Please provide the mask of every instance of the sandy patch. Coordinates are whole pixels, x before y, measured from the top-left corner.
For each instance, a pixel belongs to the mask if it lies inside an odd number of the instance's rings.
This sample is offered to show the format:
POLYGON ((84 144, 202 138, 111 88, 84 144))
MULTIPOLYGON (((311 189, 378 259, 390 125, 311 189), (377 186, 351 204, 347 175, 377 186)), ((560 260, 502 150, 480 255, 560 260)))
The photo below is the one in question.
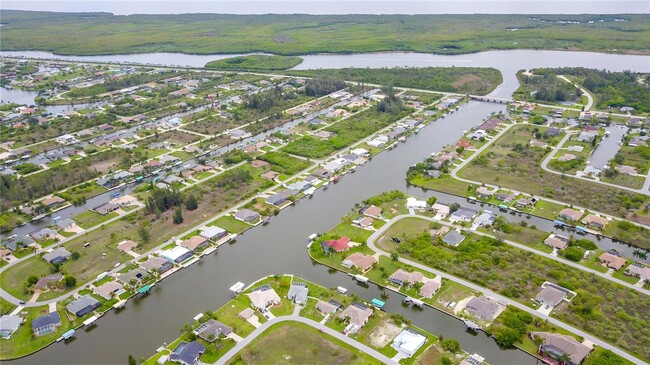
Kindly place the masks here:
POLYGON ((396 325, 392 323, 392 320, 388 319, 385 320, 370 333, 369 337, 371 345, 377 348, 382 348, 388 344, 391 341, 402 331, 402 327, 396 325))
POLYGON ((466 306, 469 301, 474 298, 474 296, 470 296, 470 297, 465 298, 458 302, 453 309, 453 313, 456 314, 460 313, 466 306))

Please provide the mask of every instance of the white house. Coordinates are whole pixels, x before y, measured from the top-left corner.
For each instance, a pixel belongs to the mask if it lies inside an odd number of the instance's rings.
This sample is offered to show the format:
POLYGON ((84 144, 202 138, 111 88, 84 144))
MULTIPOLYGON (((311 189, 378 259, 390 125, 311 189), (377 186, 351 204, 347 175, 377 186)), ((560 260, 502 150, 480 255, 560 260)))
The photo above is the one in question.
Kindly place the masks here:
POLYGON ((398 336, 394 338, 393 342, 392 347, 399 352, 409 357, 413 356, 427 341, 427 337, 421 334, 410 329, 406 329, 401 332, 398 336))

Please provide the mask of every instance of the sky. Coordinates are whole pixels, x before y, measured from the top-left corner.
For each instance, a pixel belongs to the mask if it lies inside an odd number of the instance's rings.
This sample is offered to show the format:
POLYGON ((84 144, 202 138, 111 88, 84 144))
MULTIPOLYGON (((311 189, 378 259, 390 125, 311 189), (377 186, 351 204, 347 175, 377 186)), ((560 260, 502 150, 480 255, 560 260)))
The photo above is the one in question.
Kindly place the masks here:
POLYGON ((609 14, 632 13, 650 13, 650 0, 640 1, 600 1, 578 0, 565 1, 559 0, 516 0, 496 1, 486 0, 460 1, 442 0, 408 1, 356 0, 352 1, 330 0, 299 0, 287 1, 265 0, 216 1, 212 0, 168 1, 142 0, 129 1, 117 0, 70 0, 66 1, 52 0, 1 0, 0 9, 6 9, 79 12, 90 12, 95 11, 110 12, 117 15, 140 14, 218 13, 239 14, 259 14, 272 13, 287 14, 296 13, 319 14, 471 14, 475 13, 492 14, 609 14))

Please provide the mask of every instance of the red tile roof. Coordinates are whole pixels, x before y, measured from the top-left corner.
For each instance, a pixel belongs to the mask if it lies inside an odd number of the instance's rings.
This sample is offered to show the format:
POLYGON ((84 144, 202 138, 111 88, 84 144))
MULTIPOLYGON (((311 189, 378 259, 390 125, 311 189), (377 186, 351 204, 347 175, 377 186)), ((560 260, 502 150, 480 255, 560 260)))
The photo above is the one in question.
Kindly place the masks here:
POLYGON ((327 246, 333 249, 334 251, 339 252, 347 251, 350 248, 348 244, 350 242, 350 238, 346 236, 344 236, 336 240, 329 240, 325 242, 327 246))

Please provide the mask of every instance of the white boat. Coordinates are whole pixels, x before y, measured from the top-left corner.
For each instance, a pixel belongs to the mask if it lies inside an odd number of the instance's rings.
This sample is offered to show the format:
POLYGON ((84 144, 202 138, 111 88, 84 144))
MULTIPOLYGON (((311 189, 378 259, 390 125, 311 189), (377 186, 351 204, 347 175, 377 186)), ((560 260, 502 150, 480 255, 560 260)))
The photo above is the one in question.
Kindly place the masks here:
POLYGON ((230 291, 231 291, 237 294, 241 293, 245 285, 245 284, 241 282, 237 282, 237 283, 230 287, 230 291))
POLYGON ((343 288, 345 287, 338 286, 337 289, 338 292, 342 294, 346 294, 348 290, 349 289, 343 288))
POLYGON ((370 280, 366 277, 358 274, 354 276, 355 280, 362 283, 366 283, 370 280))

